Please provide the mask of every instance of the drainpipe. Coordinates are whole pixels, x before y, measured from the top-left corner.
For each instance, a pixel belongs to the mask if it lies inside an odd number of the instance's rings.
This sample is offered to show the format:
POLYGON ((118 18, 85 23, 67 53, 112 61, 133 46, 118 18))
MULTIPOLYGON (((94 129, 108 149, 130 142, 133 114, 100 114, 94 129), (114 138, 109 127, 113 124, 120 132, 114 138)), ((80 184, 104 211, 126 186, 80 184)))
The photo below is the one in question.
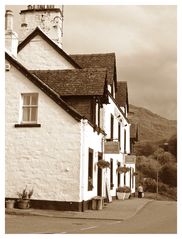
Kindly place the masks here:
POLYGON ((81 120, 81 153, 80 151, 81 155, 81 161, 80 159, 81 165, 81 171, 80 169, 81 174, 80 178, 81 182, 81 192, 80 196, 81 194, 82 207, 82 211, 84 211, 84 197, 85 183, 84 185, 85 181, 84 179, 85 173, 85 162, 84 164, 85 160, 85 126, 87 122, 85 121, 87 120, 81 120))

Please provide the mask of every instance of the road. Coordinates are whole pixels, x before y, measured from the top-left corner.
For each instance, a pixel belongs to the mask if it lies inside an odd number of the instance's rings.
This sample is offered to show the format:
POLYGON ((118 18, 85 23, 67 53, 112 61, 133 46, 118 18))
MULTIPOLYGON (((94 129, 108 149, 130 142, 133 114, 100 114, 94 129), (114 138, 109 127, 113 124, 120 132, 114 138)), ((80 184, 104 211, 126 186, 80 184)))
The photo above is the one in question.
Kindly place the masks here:
POLYGON ((43 234, 47 233, 50 234, 56 234, 54 233, 64 234, 120 234, 124 233, 129 234, 143 234, 168 233, 177 233, 177 203, 173 201, 153 201, 141 210, 138 214, 131 218, 123 221, 105 220, 76 219, 54 218, 38 216, 30 216, 10 215, 6 215, 5 226, 5 233, 12 234, 20 233, 43 234))

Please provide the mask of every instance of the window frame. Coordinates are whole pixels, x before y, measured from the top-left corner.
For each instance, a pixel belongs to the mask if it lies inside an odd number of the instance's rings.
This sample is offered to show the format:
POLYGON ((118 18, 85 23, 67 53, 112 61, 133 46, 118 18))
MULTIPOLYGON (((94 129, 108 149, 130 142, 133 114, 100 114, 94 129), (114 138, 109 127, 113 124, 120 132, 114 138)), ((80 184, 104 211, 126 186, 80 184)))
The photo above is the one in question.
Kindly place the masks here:
POLYGON ((113 158, 110 158, 110 190, 112 190, 114 186, 113 179, 113 172, 114 174, 113 165, 114 167, 113 162, 113 158))
POLYGON ((38 120, 38 101, 39 97, 38 93, 21 93, 21 99, 20 114, 20 118, 19 120, 20 124, 25 125, 37 124, 38 120), (24 120, 23 117, 24 119, 24 110, 27 109, 28 109, 29 113, 28 118, 28 120, 24 120), (24 100, 26 96, 29 96, 30 98, 30 103, 26 105, 24 102, 24 100), (31 120, 32 116, 32 109, 36 109, 35 116, 35 120, 31 120), (36 104, 32 104, 33 98, 34 97, 36 96, 36 104))
POLYGON ((122 123, 118 122, 118 142, 122 141, 121 140, 121 124, 122 123))
POLYGON ((90 148, 88 148, 88 191, 92 191, 93 189, 93 170, 94 154, 94 150, 90 148))
POLYGON ((110 139, 113 140, 114 136, 114 118, 113 114, 110 114, 110 139))

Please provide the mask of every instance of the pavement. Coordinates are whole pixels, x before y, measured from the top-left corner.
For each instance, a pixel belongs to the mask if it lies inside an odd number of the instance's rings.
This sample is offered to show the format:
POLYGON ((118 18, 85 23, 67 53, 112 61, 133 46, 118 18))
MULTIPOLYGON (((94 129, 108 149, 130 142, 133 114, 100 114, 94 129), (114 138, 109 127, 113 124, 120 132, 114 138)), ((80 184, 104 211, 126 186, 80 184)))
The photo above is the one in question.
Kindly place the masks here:
POLYGON ((15 208, 11 209, 5 209, 5 213, 8 214, 14 215, 31 216, 41 216, 48 217, 61 218, 82 219, 103 220, 112 220, 121 221, 126 220, 134 216, 148 204, 152 202, 154 200, 149 199, 132 197, 132 198, 124 200, 114 200, 110 203, 107 203, 106 207, 105 205, 102 210, 87 210, 83 212, 69 211, 68 211, 47 210, 28 208, 30 209, 19 209, 15 208))

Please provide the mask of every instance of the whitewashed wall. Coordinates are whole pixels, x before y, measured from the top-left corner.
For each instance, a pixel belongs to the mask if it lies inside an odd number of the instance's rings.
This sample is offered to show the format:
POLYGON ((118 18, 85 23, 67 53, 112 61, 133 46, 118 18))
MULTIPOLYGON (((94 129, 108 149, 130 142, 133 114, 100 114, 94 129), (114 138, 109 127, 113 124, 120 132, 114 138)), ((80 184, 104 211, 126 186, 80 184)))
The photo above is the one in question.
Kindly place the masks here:
MULTIPOLYGON (((125 175, 126 186, 130 187, 130 172, 127 172, 125 175)), ((133 176, 133 188, 131 184, 131 193, 134 193, 135 191, 135 176, 133 176)), ((126 168, 127 167, 131 168, 131 170, 133 169, 135 173, 135 164, 126 164, 126 168)), ((124 186, 124 173, 122 173, 121 175, 120 173, 121 181, 121 186, 124 186)))
POLYGON ((74 69, 74 67, 51 46, 44 40, 41 36, 37 35, 19 52, 18 53, 18 61, 22 63, 27 69, 32 70, 57 70, 70 69, 74 69))
MULTIPOLYGON (((109 103, 111 104, 104 105, 102 109, 101 110, 101 118, 102 120, 101 125, 106 133, 107 134, 106 139, 110 139, 110 121, 111 113, 114 117, 114 134, 113 136, 114 140, 118 140, 118 122, 121 122, 121 139, 120 143, 121 149, 119 154, 105 154, 104 156, 105 160, 110 162, 111 159, 113 159, 113 182, 114 186, 112 190, 111 191, 111 195, 114 196, 116 195, 116 190, 118 186, 118 176, 116 171, 117 167, 117 163, 120 162, 122 167, 124 164, 124 157, 125 153, 129 153, 130 153, 130 126, 122 114, 118 109, 116 105, 113 100, 109 96, 109 103), (126 131, 126 145, 124 145, 124 128, 126 131), (126 152, 125 152, 125 148, 126 148, 126 152)), ((110 187, 110 169, 105 169, 104 175, 108 178, 109 185, 110 187)), ((121 181, 121 186, 124 186, 124 182, 122 182, 122 174, 120 175, 121 181)), ((129 182, 128 180, 130 179, 126 178, 127 183, 129 182)))
MULTIPOLYGON (((102 152, 103 137, 105 137, 100 132, 99 136, 97 132, 93 132, 93 128, 88 124, 87 120, 83 120, 85 121, 82 121, 82 138, 81 149, 82 153, 81 162, 81 186, 80 191, 81 195, 81 199, 86 201, 96 196, 97 196, 97 190, 98 170, 98 166, 96 165, 98 161, 98 152, 102 152), (94 187, 92 191, 88 191, 88 152, 89 148, 93 149, 93 185, 94 187)), ((101 185, 104 186, 104 185, 105 184, 101 185)))
POLYGON ((65 201, 80 201, 80 151, 81 129, 80 123, 76 121, 59 106, 54 102, 19 72, 15 68, 11 66, 11 70, 6 73, 6 106, 6 170, 5 177, 6 183, 6 197, 16 197, 17 190, 21 192, 26 185, 30 188, 34 187, 34 199, 65 201), (37 92, 39 95, 38 123, 42 124, 40 128, 15 128, 14 126, 17 122, 18 124, 20 103, 20 93, 29 93, 32 92, 37 92))
POLYGON ((113 138, 117 140, 118 138, 118 122, 122 123, 121 124, 121 140, 120 144, 121 148, 121 153, 124 153, 126 148, 126 153, 130 154, 130 125, 122 114, 118 109, 116 105, 110 97, 109 99, 109 104, 103 106, 103 107, 101 110, 101 117, 102 121, 101 122, 101 126, 107 134, 106 139, 109 139, 110 137, 110 123, 111 113, 114 117, 114 136, 113 138), (124 145, 124 128, 126 131, 126 145, 124 145))

